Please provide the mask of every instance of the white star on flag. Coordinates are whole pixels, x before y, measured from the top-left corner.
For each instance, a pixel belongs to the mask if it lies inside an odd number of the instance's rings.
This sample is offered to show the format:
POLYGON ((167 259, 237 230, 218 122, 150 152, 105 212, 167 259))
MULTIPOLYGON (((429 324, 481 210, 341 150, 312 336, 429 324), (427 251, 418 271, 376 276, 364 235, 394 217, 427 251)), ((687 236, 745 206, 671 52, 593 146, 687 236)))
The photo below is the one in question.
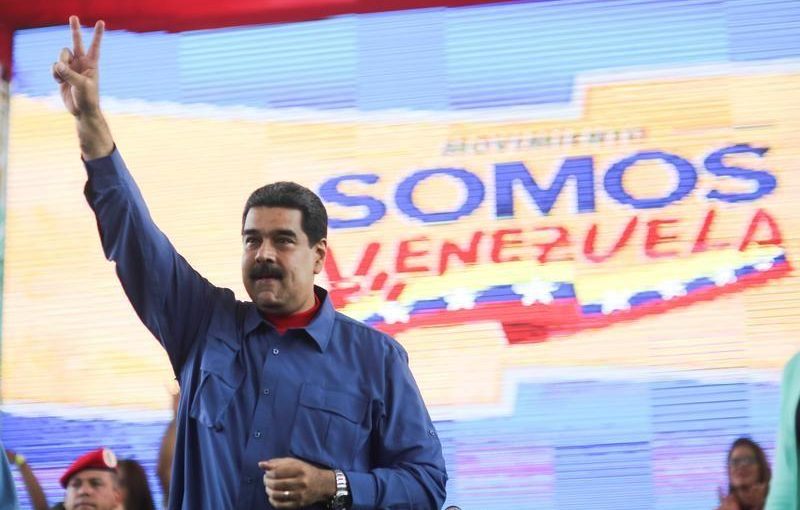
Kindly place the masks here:
POLYGON ((452 311, 464 309, 472 309, 475 307, 476 293, 468 289, 458 288, 453 290, 444 296, 443 297, 446 303, 446 307, 448 311, 452 311))
POLYGON ((727 268, 729 269, 722 269, 714 273, 711 278, 714 282, 716 286, 720 287, 736 282, 737 278, 733 269, 727 268))
POLYGON ((772 268, 774 262, 772 258, 764 258, 759 260, 752 266, 759 271, 766 271, 772 268))
POLYGON ((410 308, 395 301, 388 301, 381 309, 378 313, 382 316, 387 324, 404 323, 408 322, 410 318, 410 308))
POLYGON ((676 281, 663 282, 656 290, 661 294, 663 300, 669 300, 678 297, 686 296, 687 292, 685 285, 682 282, 676 281))
POLYGON ((612 291, 605 294, 604 293, 601 305, 603 314, 609 314, 617 310, 627 310, 631 308, 629 301, 631 293, 627 291, 612 291))
POLYGON ((559 286, 551 282, 536 279, 526 283, 512 285, 513 292, 522 296, 521 301, 524 306, 530 306, 537 302, 545 304, 549 304, 554 301, 553 294, 559 286))

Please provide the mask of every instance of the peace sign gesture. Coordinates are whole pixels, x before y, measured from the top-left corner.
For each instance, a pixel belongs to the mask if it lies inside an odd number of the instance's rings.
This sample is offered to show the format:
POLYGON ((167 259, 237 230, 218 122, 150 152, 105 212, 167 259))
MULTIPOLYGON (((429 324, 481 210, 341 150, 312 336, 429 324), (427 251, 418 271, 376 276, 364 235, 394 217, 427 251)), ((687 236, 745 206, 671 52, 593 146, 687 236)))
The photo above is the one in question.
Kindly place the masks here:
POLYGON ((105 26, 103 21, 98 21, 95 25, 93 39, 87 52, 84 48, 80 28, 80 22, 77 16, 71 16, 69 20, 73 43, 72 50, 65 48, 61 50, 58 61, 52 65, 53 78, 58 82, 62 99, 67 109, 78 121, 78 132, 84 159, 92 159, 110 154, 113 149, 113 140, 100 110, 99 101, 99 70, 98 65, 101 42, 105 26))
POLYGON ((88 51, 84 50, 80 28, 80 23, 77 16, 71 16, 69 20, 72 34, 73 46, 72 52, 67 48, 62 49, 58 60, 53 67, 53 76, 60 85, 60 92, 65 105, 70 113, 77 117, 93 110, 99 110, 98 73, 98 65, 100 44, 104 30, 104 21, 98 21, 95 26, 93 39, 88 51))

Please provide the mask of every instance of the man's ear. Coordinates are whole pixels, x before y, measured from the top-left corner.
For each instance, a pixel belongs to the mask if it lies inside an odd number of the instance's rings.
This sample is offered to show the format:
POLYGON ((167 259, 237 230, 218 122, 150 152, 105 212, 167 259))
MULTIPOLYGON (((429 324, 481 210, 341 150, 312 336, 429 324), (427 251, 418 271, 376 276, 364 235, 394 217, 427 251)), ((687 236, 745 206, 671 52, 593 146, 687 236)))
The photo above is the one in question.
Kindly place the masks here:
POLYGON ((123 502, 123 498, 119 484, 115 484, 113 488, 114 494, 114 499, 116 504, 116 508, 120 508, 120 506, 123 502))
POLYGON ((314 274, 319 274, 323 270, 324 266, 325 259, 327 255, 327 239, 323 238, 314 245, 315 257, 314 274))

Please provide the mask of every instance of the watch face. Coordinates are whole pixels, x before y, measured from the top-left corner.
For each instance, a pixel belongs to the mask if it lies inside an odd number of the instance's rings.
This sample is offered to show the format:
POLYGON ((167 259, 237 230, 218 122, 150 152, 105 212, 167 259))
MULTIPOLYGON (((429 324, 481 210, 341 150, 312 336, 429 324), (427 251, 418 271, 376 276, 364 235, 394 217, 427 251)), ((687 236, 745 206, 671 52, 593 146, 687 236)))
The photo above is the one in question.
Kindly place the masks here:
POLYGON ((331 505, 332 510, 337 510, 344 509, 346 504, 346 496, 338 494, 333 497, 330 507, 331 505))
POLYGON ((345 490, 338 490, 332 499, 331 506, 336 510, 340 509, 344 509, 348 505, 349 499, 349 493, 345 490))

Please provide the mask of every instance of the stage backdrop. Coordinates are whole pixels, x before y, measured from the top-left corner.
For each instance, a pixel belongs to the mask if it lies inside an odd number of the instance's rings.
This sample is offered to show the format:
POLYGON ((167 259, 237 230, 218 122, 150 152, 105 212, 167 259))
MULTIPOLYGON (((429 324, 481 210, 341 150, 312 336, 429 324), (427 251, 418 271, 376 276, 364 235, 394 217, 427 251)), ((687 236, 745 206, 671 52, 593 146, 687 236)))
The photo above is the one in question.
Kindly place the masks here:
MULTIPOLYGON (((725 449, 736 436, 749 435, 773 451, 778 409, 780 368, 800 346, 800 285, 793 272, 800 252, 800 37, 800 4, 795 1, 570 1, 566 0, 344 16, 312 22, 173 34, 106 33, 102 58, 102 99, 119 148, 143 190, 154 217, 182 254, 206 277, 246 298, 240 282, 240 215, 247 193, 266 182, 290 178, 318 191, 330 211, 330 253, 321 281, 342 311, 396 336, 410 353, 412 367, 441 434, 450 474, 448 502, 469 509, 705 509, 714 507, 725 478, 725 449)), ((67 27, 19 32, 15 40, 16 70, 12 86, 2 330, 3 441, 27 455, 53 501, 62 494, 55 481, 73 456, 103 443, 151 467, 169 411, 172 377, 165 355, 134 314, 100 248, 96 226, 81 192, 85 180, 71 118, 64 112, 49 75, 49 64, 70 40, 67 27)))

